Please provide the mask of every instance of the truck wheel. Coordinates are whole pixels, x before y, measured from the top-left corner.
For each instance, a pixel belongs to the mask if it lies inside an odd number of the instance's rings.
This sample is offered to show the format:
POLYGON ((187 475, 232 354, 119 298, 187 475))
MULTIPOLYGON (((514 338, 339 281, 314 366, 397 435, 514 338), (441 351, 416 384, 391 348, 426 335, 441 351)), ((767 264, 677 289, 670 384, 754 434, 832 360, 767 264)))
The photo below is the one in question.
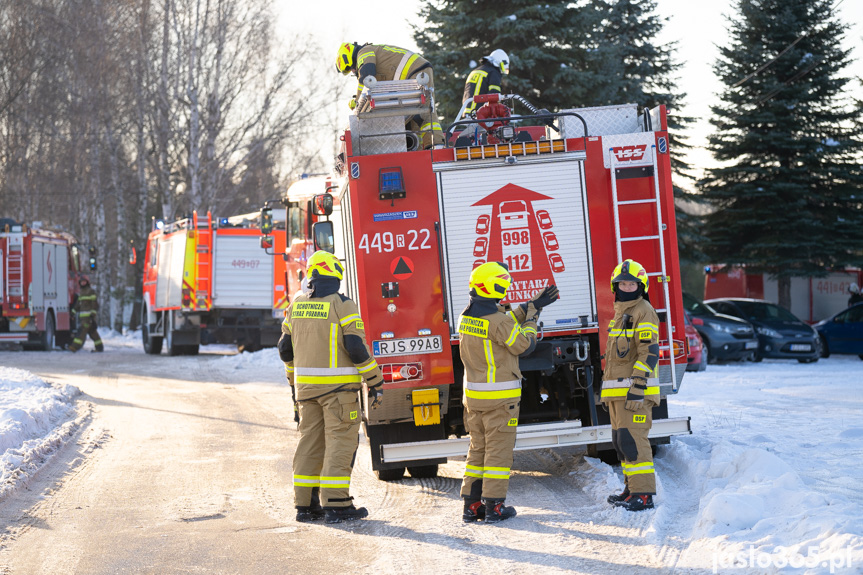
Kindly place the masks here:
POLYGON ((185 354, 188 355, 194 356, 199 354, 199 344, 191 344, 193 345, 189 345, 185 346, 185 354))
POLYGON ((382 481, 394 481, 399 480, 403 478, 405 469, 403 468, 397 468, 395 469, 383 469, 375 470, 375 473, 378 479, 382 481))
POLYGON ((410 466, 406 468, 412 478, 432 478, 437 477, 438 471, 438 464, 432 465, 410 466))
POLYGON ((185 346, 176 344, 174 342, 174 323, 171 317, 172 314, 169 312, 165 322, 165 343, 167 347, 167 354, 170 356, 177 356, 183 354, 185 346))
POLYGON ((45 330, 42 334, 41 343, 41 349, 44 351, 52 351, 54 347, 56 327, 54 316, 52 312, 47 313, 45 325, 45 330))
POLYGON ((143 348, 146 354, 153 355, 157 355, 161 353, 164 338, 156 336, 151 336, 150 334, 146 308, 142 308, 142 315, 141 328, 143 348))

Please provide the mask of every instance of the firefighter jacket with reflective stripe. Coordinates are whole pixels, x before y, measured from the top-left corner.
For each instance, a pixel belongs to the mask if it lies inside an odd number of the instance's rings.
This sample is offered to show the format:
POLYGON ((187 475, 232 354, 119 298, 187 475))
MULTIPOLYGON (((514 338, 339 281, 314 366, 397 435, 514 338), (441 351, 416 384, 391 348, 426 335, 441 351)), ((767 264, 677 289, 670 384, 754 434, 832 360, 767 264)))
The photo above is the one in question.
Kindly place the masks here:
POLYGON ((614 302, 615 316, 609 325, 605 356, 605 367, 601 395, 603 401, 625 400, 627 393, 632 385, 638 385, 646 399, 653 399, 655 403, 659 404, 659 388, 657 370, 659 356, 658 333, 658 316, 649 302, 640 297, 632 302, 614 302), (625 326, 623 322, 623 315, 629 315, 625 326))
POLYGON ((94 318, 99 308, 96 293, 92 286, 88 285, 85 287, 81 288, 74 306, 79 319, 90 318, 94 318))
POLYGON ((470 317, 468 308, 459 318, 460 355, 465 368, 464 385, 465 400, 477 409, 487 409, 521 396, 521 374, 518 362, 519 355, 535 345, 536 337, 536 311, 532 304, 528 304, 527 309, 519 307, 512 311, 504 312, 501 307, 497 312, 480 317, 470 317))
POLYGON ((373 76, 379 81, 403 80, 414 77, 420 71, 431 67, 430 63, 419 55, 404 49, 392 46, 368 44, 359 49, 355 57, 359 81, 357 96, 358 100, 364 87, 363 82, 366 77, 373 76))
MULTIPOLYGON (((466 80, 462 102, 479 95, 490 93, 500 93, 502 75, 499 68, 488 63, 482 65, 471 72, 466 80)), ((467 108, 466 113, 470 113, 478 107, 476 103, 473 103, 467 108)))
POLYGON ((297 297, 289 307, 282 325, 282 332, 291 336, 293 377, 297 400, 310 399, 335 390, 341 386, 340 391, 359 391, 362 379, 382 381, 380 369, 369 351, 365 338, 364 325, 355 303, 338 292, 319 298, 314 298, 304 294, 297 297), (365 349, 363 361, 355 364, 345 344, 345 336, 359 336, 365 349))

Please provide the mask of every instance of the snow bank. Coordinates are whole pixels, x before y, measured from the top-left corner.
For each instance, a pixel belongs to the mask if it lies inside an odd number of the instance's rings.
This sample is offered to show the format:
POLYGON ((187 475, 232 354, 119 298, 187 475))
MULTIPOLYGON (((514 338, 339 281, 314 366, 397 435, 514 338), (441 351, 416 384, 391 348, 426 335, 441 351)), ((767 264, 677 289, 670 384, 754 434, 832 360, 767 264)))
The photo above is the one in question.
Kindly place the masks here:
POLYGON ((74 399, 80 392, 78 388, 68 385, 51 385, 28 371, 0 366, 0 455, 0 498, 20 481, 34 474, 47 457, 63 444, 76 429, 74 399))

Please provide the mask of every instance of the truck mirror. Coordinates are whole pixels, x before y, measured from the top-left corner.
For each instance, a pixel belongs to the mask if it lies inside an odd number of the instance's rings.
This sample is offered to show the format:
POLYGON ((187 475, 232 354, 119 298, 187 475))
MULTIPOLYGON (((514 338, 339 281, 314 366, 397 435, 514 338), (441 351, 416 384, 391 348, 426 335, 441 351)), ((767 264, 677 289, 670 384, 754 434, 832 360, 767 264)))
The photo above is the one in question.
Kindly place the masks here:
POLYGON ((273 230, 273 221, 272 208, 264 207, 261 211, 261 230, 262 234, 266 235, 270 234, 273 230))
POLYGON ((315 215, 324 216, 328 216, 332 214, 334 201, 332 195, 328 193, 315 195, 313 201, 313 211, 315 215))
POLYGON ((96 248, 90 245, 89 250, 89 268, 92 272, 97 269, 96 254, 96 248))
POLYGON ((131 246, 130 248, 129 255, 129 259, 128 261, 130 265, 135 265, 137 261, 137 255, 135 246, 131 246))
POLYGON ((334 253, 334 229, 332 221, 322 221, 314 224, 313 228, 313 232, 316 250, 322 250, 330 253, 334 253))

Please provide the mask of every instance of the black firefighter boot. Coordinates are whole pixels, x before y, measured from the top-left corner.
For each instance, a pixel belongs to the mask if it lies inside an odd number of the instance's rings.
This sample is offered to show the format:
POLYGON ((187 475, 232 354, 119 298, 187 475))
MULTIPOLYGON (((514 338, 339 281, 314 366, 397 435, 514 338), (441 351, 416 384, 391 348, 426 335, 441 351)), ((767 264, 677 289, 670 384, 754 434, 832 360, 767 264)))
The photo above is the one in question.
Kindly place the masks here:
MULTIPOLYGON (((326 513, 325 522, 329 524, 334 524, 343 521, 350 521, 362 519, 368 516, 368 512, 366 508, 362 507, 357 508, 352 503, 346 507, 329 507, 325 509, 326 513)), ((350 501, 354 498, 350 497, 341 501, 350 501)), ((335 501, 330 499, 329 502, 335 501)))
POLYGON ((512 507, 504 506, 505 500, 501 499, 483 499, 483 503, 485 508, 485 523, 497 523, 516 516, 517 514, 516 510, 512 507))
POLYGON ((615 506, 621 507, 629 511, 640 511, 648 509, 653 509, 654 505, 652 495, 636 494, 632 494, 624 500, 615 503, 615 506))
POLYGON ((616 505, 620 502, 624 501, 630 496, 630 492, 628 486, 626 486, 622 493, 609 495, 606 502, 616 505))
POLYGON ((481 500, 482 484, 482 479, 473 482, 471 486, 470 494, 463 496, 464 502, 463 521, 467 523, 475 522, 485 518, 485 508, 481 500))
POLYGON ((307 507, 303 506, 297 506, 297 511, 296 520, 299 522, 310 522, 316 520, 325 518, 325 512, 321 506, 319 496, 319 487, 312 488, 311 504, 307 507))

